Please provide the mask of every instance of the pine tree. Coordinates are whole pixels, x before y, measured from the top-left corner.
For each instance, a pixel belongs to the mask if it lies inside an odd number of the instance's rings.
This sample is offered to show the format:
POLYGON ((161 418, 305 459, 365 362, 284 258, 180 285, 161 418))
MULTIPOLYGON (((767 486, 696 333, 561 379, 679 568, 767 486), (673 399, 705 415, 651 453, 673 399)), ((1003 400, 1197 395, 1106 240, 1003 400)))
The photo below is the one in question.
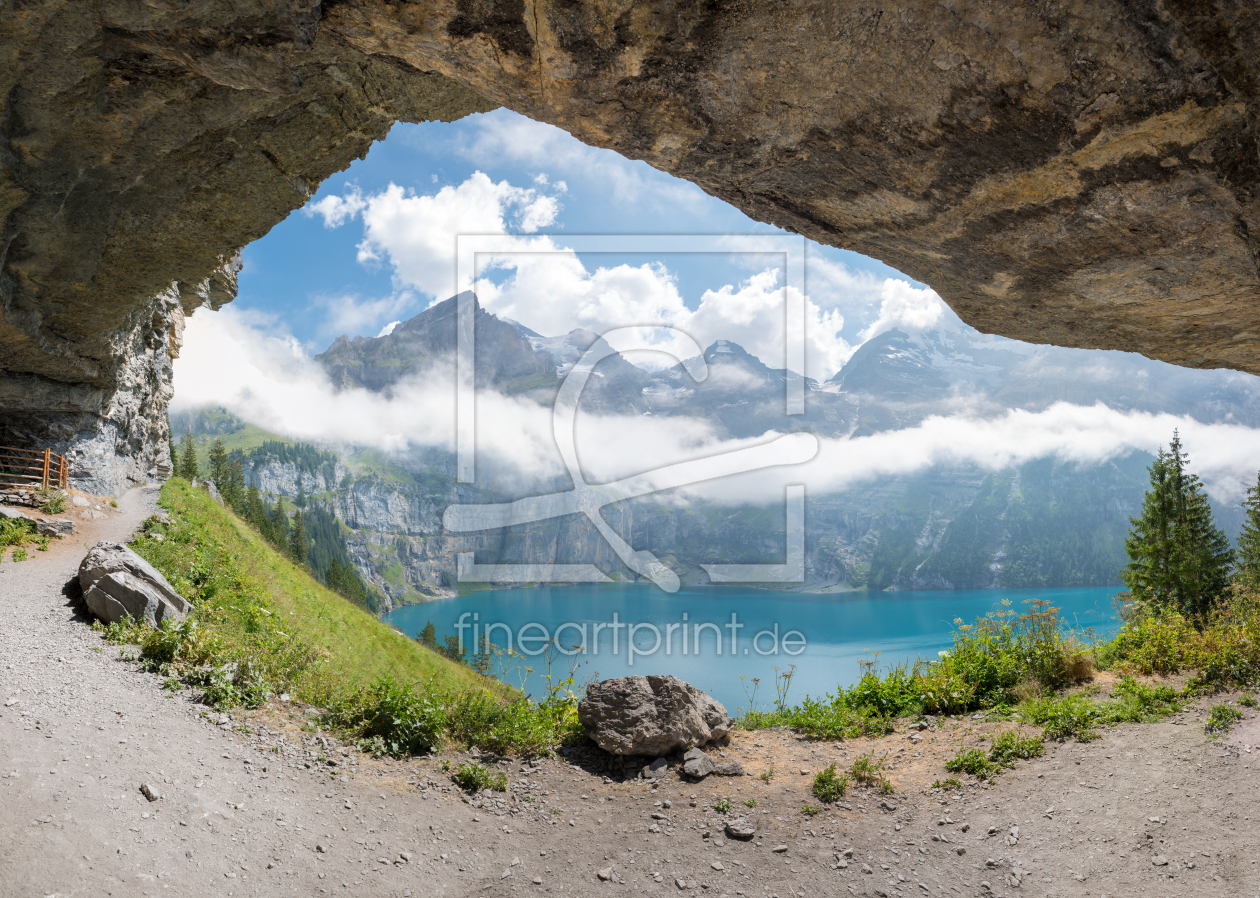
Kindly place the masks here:
POLYGON ((310 546, 306 536, 301 510, 295 512, 289 537, 289 550, 294 561, 300 564, 306 564, 310 546))
POLYGON ((199 475, 199 470, 194 439, 190 431, 186 431, 181 444, 180 461, 178 471, 179 476, 191 482, 197 479, 199 475))
POLYGON ((1132 527, 1125 543, 1130 560, 1121 577, 1135 599, 1159 607, 1171 608, 1187 615, 1202 615, 1227 588, 1234 557, 1227 538, 1214 523, 1209 502, 1198 476, 1187 472, 1188 460, 1176 431, 1167 452, 1161 448, 1154 463, 1149 467, 1151 486, 1146 495, 1140 517, 1131 519, 1132 527))
POLYGON ((308 499, 304 488, 303 479, 300 471, 297 478, 297 495, 294 501, 294 505, 299 509, 307 507, 308 499))
POLYGON ((268 513, 271 524, 272 542, 281 553, 289 555, 289 520, 284 510, 282 502, 278 500, 268 513))
POLYGON ((229 488, 228 479, 229 473, 228 469, 227 454, 221 439, 216 438, 210 450, 208 460, 209 464, 208 479, 214 483, 223 499, 228 500, 227 492, 229 488))
POLYGON ((436 629, 431 621, 427 621, 425 626, 419 635, 420 642, 427 647, 435 651, 439 651, 440 647, 436 633, 436 629))
POLYGON ((246 509, 246 498, 245 481, 242 463, 238 457, 227 462, 226 469, 225 484, 219 488, 226 502, 239 513, 246 509))
POLYGON ((264 536, 269 538, 270 523, 265 510, 257 485, 251 481, 248 488, 244 502, 244 515, 248 521, 256 527, 264 536))
POLYGON ((1239 575, 1244 582, 1253 585, 1260 585, 1260 476, 1256 486, 1248 489, 1247 497, 1242 504, 1245 511, 1245 520, 1238 541, 1237 559, 1239 575))

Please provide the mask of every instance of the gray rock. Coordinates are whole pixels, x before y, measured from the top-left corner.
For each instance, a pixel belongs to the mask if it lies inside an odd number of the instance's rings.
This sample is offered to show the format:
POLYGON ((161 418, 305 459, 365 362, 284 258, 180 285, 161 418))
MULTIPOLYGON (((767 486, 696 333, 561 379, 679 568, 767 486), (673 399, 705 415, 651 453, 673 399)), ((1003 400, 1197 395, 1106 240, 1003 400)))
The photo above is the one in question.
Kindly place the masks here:
POLYGON ((212 499, 221 506, 224 505, 224 501, 219 491, 213 481, 202 481, 201 487, 207 491, 212 499))
POLYGON ((716 764, 713 772, 717 775, 722 776, 745 776, 746 772, 740 763, 732 761, 727 761, 716 764))
POLYGON ((727 837, 742 841, 750 841, 756 834, 756 822, 744 818, 737 818, 726 823, 724 830, 727 837))
POLYGON ((163 796, 153 787, 149 784, 145 783, 140 786, 139 790, 149 802, 156 802, 163 796))
POLYGON ((79 579, 89 611, 108 624, 130 616, 158 627, 165 620, 182 620, 193 607, 175 591, 161 574, 146 561, 126 546, 103 542, 94 547, 80 564, 79 579))
POLYGON ((29 520, 26 514, 15 509, 0 506, 0 517, 17 520, 29 520))
POLYGON ((37 530, 40 534, 47 535, 55 535, 59 536, 72 534, 74 531, 74 525, 72 521, 60 519, 41 519, 37 524, 37 530))
POLYGON ((76 495, 71 497, 71 501, 73 505, 83 508, 89 507, 90 503, 87 499, 81 496, 76 495))
POLYGON ((599 880, 607 882, 613 879, 614 872, 612 867, 606 867, 599 870, 597 873, 599 880))
POLYGON ((710 757, 699 748, 693 748, 684 755, 683 772, 688 776, 698 779, 702 779, 715 771, 716 766, 710 757))
POLYGON ((721 704, 693 686, 673 676, 628 676, 592 684, 577 708, 579 719, 590 737, 603 749, 617 755, 661 755, 684 747, 701 745, 722 740, 729 734, 733 721, 721 704))
POLYGON ((644 767, 641 772, 641 776, 645 779, 654 780, 662 778, 667 774, 668 768, 668 760, 663 757, 659 757, 650 764, 644 767))

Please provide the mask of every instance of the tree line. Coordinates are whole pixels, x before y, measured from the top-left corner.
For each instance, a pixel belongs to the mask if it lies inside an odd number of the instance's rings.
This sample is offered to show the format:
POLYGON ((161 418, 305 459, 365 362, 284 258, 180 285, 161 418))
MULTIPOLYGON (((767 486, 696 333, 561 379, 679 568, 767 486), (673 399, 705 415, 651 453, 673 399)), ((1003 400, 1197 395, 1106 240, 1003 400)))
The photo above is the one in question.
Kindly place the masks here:
POLYGON ((1183 446, 1176 430, 1167 450, 1161 448, 1149 469, 1150 483, 1139 516, 1130 519, 1131 528, 1125 543, 1129 561, 1121 576, 1132 598, 1152 610, 1173 610, 1193 619, 1200 618, 1227 594, 1233 582, 1260 586, 1260 474, 1243 503, 1246 518, 1235 551, 1226 535, 1216 524, 1206 492, 1199 478, 1188 471, 1189 457, 1183 446))
MULTIPOLYGON (((295 562, 308 568, 316 578, 344 597, 374 613, 380 612, 377 594, 367 587, 354 565, 338 519, 331 510, 311 502, 306 494, 300 471, 298 477, 298 493, 291 516, 280 497, 273 502, 264 497, 253 480, 246 481, 244 470, 245 456, 238 449, 229 454, 219 438, 211 445, 204 479, 214 484, 224 502, 249 523, 275 548, 295 562)), ((172 443, 173 475, 193 482, 202 478, 193 435, 188 431, 183 438, 177 451, 172 443)), ((329 454, 301 444, 283 452, 276 449, 287 444, 269 443, 263 456, 290 461, 301 458, 309 466, 312 461, 324 461, 329 454)))

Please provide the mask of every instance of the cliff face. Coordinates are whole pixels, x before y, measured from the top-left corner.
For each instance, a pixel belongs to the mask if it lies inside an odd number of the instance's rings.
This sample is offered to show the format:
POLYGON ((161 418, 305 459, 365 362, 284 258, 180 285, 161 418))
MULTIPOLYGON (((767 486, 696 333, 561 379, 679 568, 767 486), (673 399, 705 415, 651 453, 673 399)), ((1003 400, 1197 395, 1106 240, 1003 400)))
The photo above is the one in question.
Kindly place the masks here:
MULTIPOLYGON (((1260 11, 1243 0, 1068 0, 1035 4, 907 0, 871 7, 812 0, 659 4, 645 0, 350 2, 132 3, 35 0, 12 7, 0 26, 0 88, 5 98, 0 145, 0 365, 4 408, 76 445, 105 446, 160 463, 162 386, 142 387, 132 365, 153 332, 177 332, 170 291, 185 305, 228 298, 221 273, 236 252, 304 202, 321 180, 362 154, 395 120, 452 119, 499 103, 692 181, 762 220, 877 257, 936 288, 964 319, 983 330, 1037 342, 1131 350, 1184 365, 1258 371, 1260 117, 1260 11), (46 411, 7 397, 43 394, 46 411), (162 326, 139 323, 153 309, 168 310, 162 326)), ((113 481, 150 463, 120 460, 75 476, 113 481)))

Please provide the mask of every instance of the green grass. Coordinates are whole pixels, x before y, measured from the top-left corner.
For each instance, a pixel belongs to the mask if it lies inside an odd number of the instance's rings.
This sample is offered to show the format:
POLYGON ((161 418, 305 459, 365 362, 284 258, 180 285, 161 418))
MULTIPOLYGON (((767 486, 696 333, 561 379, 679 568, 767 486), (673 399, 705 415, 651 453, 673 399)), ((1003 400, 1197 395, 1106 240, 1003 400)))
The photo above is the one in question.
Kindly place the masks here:
POLYGON ((305 700, 322 706, 345 688, 366 687, 385 676, 400 682, 424 682, 448 689, 485 688, 490 682, 468 668, 428 650, 320 584, 309 573, 275 551, 256 530, 181 479, 172 479, 163 487, 161 503, 172 516, 173 524, 155 527, 165 535, 162 541, 140 538, 132 546, 164 574, 176 590, 194 603, 196 624, 219 640, 227 656, 261 655, 272 651, 310 655, 313 659, 301 676, 280 685, 305 700))
POLYGON ((175 589, 194 603, 194 613, 179 625, 156 630, 132 623, 103 628, 111 641, 139 643, 141 663, 171 680, 202 690, 202 700, 215 707, 256 707, 280 691, 325 709, 321 722, 357 740, 361 749, 397 757, 431 752, 447 742, 528 756, 547 753, 560 743, 580 738, 573 676, 548 678, 549 689, 543 701, 535 701, 404 636, 314 580, 307 571, 276 552, 255 529, 180 479, 171 479, 163 489, 161 503, 170 512, 171 524, 148 521, 146 533, 163 533, 162 541, 140 536, 132 546, 164 574, 175 589))

